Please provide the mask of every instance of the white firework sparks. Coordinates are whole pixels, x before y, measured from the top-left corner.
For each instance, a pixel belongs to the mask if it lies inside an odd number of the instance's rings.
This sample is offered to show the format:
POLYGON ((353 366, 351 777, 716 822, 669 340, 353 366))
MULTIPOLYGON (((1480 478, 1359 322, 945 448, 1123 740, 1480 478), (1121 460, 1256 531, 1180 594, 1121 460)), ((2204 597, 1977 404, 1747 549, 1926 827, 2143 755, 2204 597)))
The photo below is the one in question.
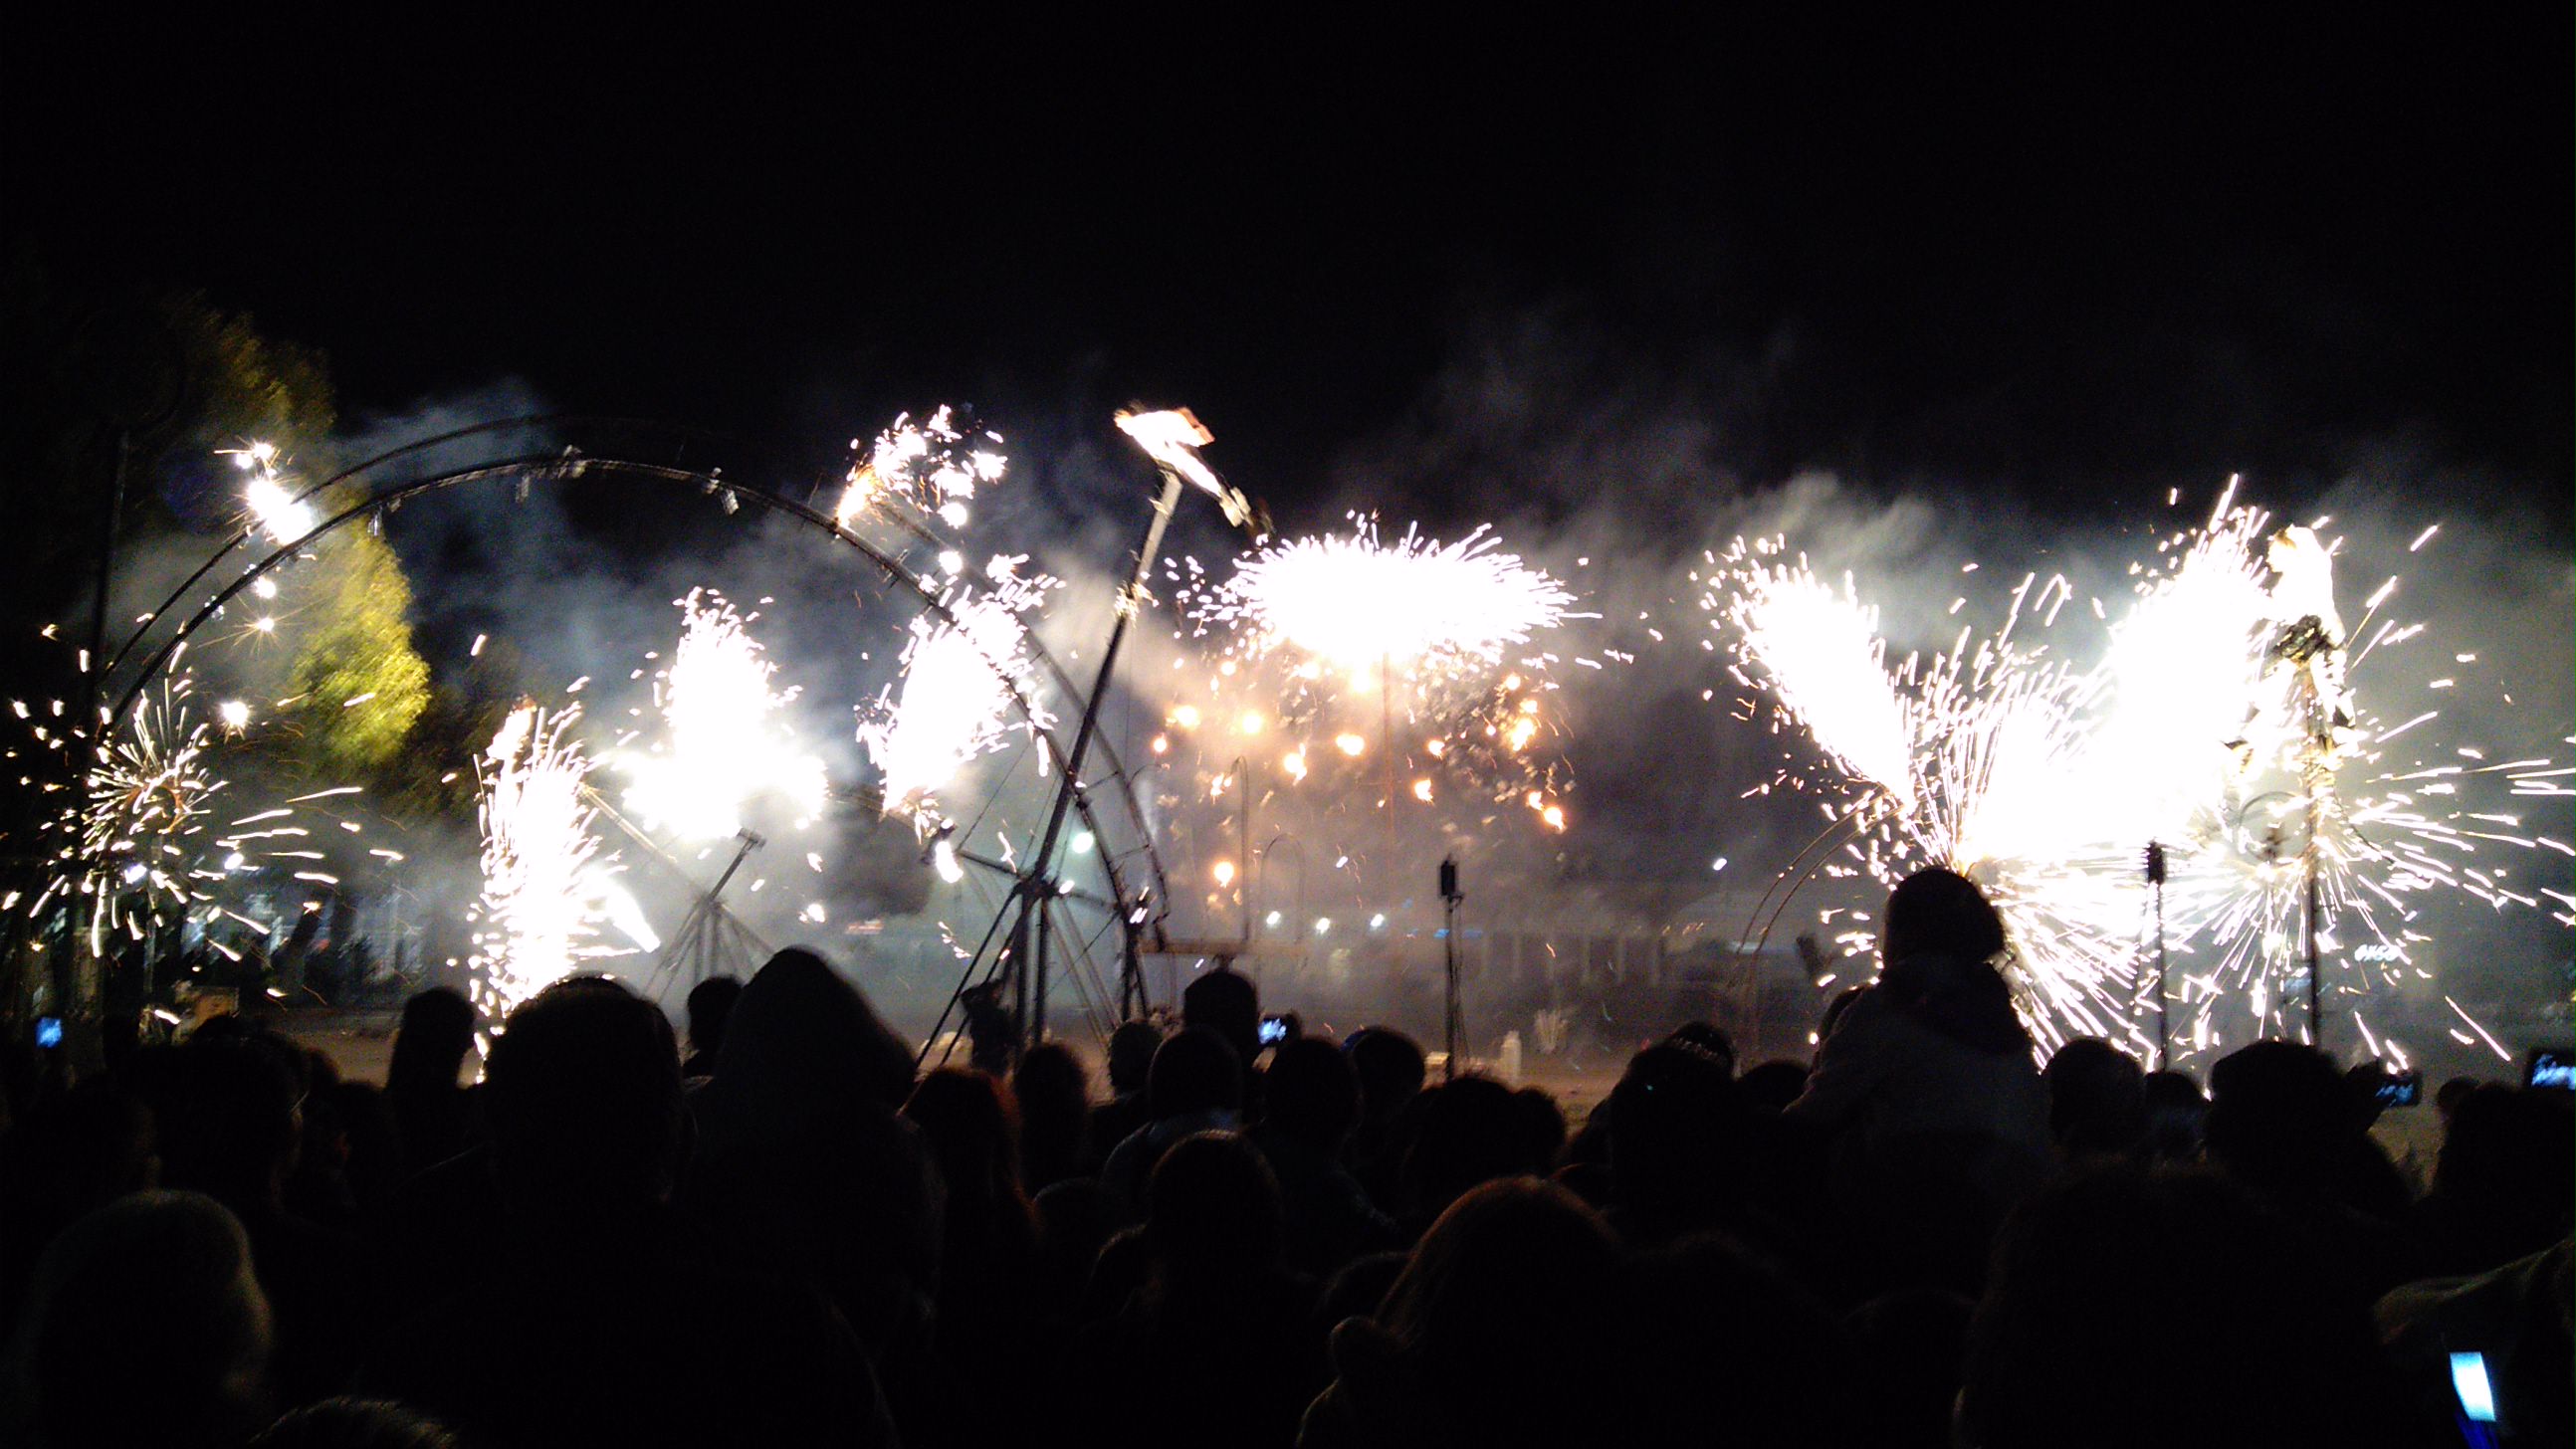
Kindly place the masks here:
POLYGON ((1015 731, 1017 704, 1026 700, 1035 717, 1016 727, 1042 731, 1051 722, 1034 696, 1037 670, 1021 615, 1036 609, 1057 580, 1017 573, 1018 559, 997 558, 988 565, 986 589, 956 588, 943 598, 948 620, 927 614, 914 620, 901 661, 902 679, 861 710, 857 737, 881 775, 884 809, 928 828, 937 795, 969 761, 1001 748, 1015 731))
POLYGON ((487 1015, 498 1018, 588 961, 656 948, 659 943, 633 901, 617 883, 614 857, 601 857, 593 807, 584 787, 591 764, 568 731, 581 715, 577 705, 552 714, 530 703, 512 712, 478 764, 484 879, 474 962, 480 976, 474 994, 487 1015), (612 923, 634 944, 631 948, 607 941, 599 928, 612 923))
MULTIPOLYGON (((849 528, 871 507, 899 497, 957 529, 969 522, 969 506, 980 488, 1000 481, 1007 465, 999 433, 971 432, 959 426, 952 407, 944 405, 916 424, 906 413, 876 439, 847 475, 845 490, 835 510, 835 522, 849 528)), ((857 452, 862 445, 854 439, 852 449, 857 452)))
POLYGON ((1400 663, 1411 669, 1491 670, 1510 649, 1563 622, 1576 599, 1562 584, 1507 552, 1483 526, 1453 544, 1441 545, 1410 529, 1393 545, 1381 543, 1374 520, 1359 520, 1352 534, 1294 540, 1263 549, 1242 560, 1230 582, 1209 594, 1197 613, 1203 621, 1244 626, 1256 634, 1260 650, 1289 646, 1349 673, 1400 663))
MULTIPOLYGON (((2199 960, 2179 973, 2185 1048, 2210 1045, 2229 1008, 2257 1029, 2288 1029, 2284 984, 2303 975, 2308 879, 2317 879, 2320 950, 2332 959, 2358 934, 2391 974, 2411 962, 2415 893, 2456 889, 2496 906, 2541 904, 2466 859, 2480 840, 2567 851, 2565 844, 2523 830, 2514 815, 2470 812, 2455 790, 2471 772, 2501 773, 2517 792, 2546 794, 2562 772, 2546 760, 2456 764, 2395 766, 2385 745, 2431 716, 2384 728, 2343 687, 2347 640, 2333 611, 2328 548, 2306 530, 2274 530, 2262 511, 2232 505, 2232 487, 2207 524, 2163 543, 2170 565, 2138 569, 2137 599, 2111 626, 2101 662, 2079 672, 2011 641, 2023 620, 2049 624, 2072 595, 2064 579, 2022 581, 2005 628, 1989 639, 1964 630, 1949 651, 1888 666, 1875 615, 1848 584, 1839 595, 1770 545, 1736 547, 1704 602, 1730 636, 1738 681, 1767 693, 1849 779, 1878 787, 1849 806, 1850 853, 1870 875, 1890 882, 1925 864, 1949 864, 1983 881, 2013 927, 2020 1004, 2044 1049, 2080 1032, 2147 1047, 2137 1011, 2139 851, 2151 840, 2168 848, 2171 943, 2199 960)), ((2373 595, 2356 639, 2394 589, 2394 579, 2373 595)), ((1854 931, 1843 944, 1866 950, 1870 936, 1854 931)))
POLYGON ((684 614, 683 631, 669 666, 655 681, 655 698, 668 727, 668 738, 655 752, 621 761, 634 780, 623 798, 650 823, 691 841, 723 838, 742 829, 745 803, 762 794, 781 798, 793 809, 801 826, 820 811, 825 791, 824 767, 818 758, 795 749, 780 716, 796 695, 773 687, 777 667, 747 631, 750 622, 720 595, 702 588, 675 602, 684 614))
POLYGON ((320 520, 310 503, 297 501, 282 470, 286 461, 274 444, 254 440, 235 450, 224 450, 248 476, 244 489, 244 505, 255 522, 278 546, 292 545, 311 533, 320 520))

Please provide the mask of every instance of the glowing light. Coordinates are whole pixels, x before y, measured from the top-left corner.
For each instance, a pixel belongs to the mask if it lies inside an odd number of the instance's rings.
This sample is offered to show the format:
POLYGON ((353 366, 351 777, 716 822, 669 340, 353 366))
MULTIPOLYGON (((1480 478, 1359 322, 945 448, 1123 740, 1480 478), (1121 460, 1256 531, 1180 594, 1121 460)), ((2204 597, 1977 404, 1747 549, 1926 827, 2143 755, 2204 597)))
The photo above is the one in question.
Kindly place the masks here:
POLYGON ((1409 531, 1393 545, 1381 544, 1373 521, 1363 520, 1350 536, 1327 536, 1280 543, 1244 559, 1232 580, 1201 605, 1201 618, 1245 621, 1272 647, 1288 645, 1349 671, 1383 661, 1481 671, 1500 662, 1504 650, 1562 622, 1574 596, 1544 572, 1524 566, 1518 556, 1497 551, 1497 541, 1482 528, 1446 547, 1409 531))
POLYGON ((251 717, 250 708, 247 703, 239 700, 225 700, 217 705, 217 719, 225 729, 237 734, 247 728, 251 717))
POLYGON ((656 677, 654 694, 669 734, 651 753, 623 757, 619 762, 632 781, 623 798, 649 823, 691 842, 729 837, 743 827, 743 807, 756 796, 773 796, 787 803, 801 823, 820 812, 826 784, 821 760, 795 749, 780 717, 797 693, 774 687, 775 667, 748 631, 748 621, 718 593, 696 589, 678 603, 683 615, 682 631, 668 667, 656 677))
POLYGON ((1366 750, 1366 741, 1359 735, 1345 732, 1337 735, 1334 740, 1335 747, 1345 756, 1356 758, 1366 750))
POLYGON ((1318 917, 1314 923, 1314 933, 1320 936, 1329 933, 1332 926, 1332 920, 1328 917, 1318 917))
POLYGON ((932 853, 935 872, 942 881, 954 885, 964 880, 964 871, 952 840, 943 835, 933 842, 932 853))
MULTIPOLYGON (((956 528, 969 522, 969 507, 979 487, 999 483, 1007 467, 998 433, 971 433, 961 427, 951 407, 943 405, 918 424, 906 413, 876 439, 865 457, 851 468, 834 519, 844 529, 852 527, 870 508, 898 498, 956 528)), ((942 563, 951 576, 962 572, 963 560, 949 567, 944 553, 942 563)))
POLYGON ((285 462, 273 444, 256 441, 226 452, 239 468, 250 475, 244 486, 244 503, 256 526, 265 531, 274 543, 284 546, 293 544, 310 534, 320 521, 309 503, 296 501, 281 470, 285 462))
POLYGON ((1020 615, 1037 607, 1055 579, 1013 575, 980 592, 960 586, 944 598, 949 621, 925 615, 913 622, 902 660, 902 680, 862 711, 857 737, 882 775, 885 813, 909 815, 921 826, 925 808, 969 761, 1003 747, 1012 731, 1007 719, 1015 704, 1026 703, 1028 729, 1042 730, 1052 721, 1035 695, 1037 670, 1020 615))
POLYGON ((614 857, 602 857, 584 784, 592 765, 568 730, 581 717, 577 705, 551 715, 531 703, 512 712, 478 763, 484 882, 473 963, 481 975, 474 994, 489 1014, 500 1016, 591 959, 657 948, 660 944, 632 898, 616 882, 614 857), (614 945, 603 938, 602 925, 614 925, 634 946, 614 945))
POLYGON ((1096 845, 1096 836, 1090 830, 1080 830, 1075 833, 1070 844, 1071 853, 1078 856, 1090 854, 1096 845))
MULTIPOLYGON (((2452 806, 2467 766, 2403 767, 2376 748, 2432 717, 2424 713, 2386 729, 2357 701, 2344 676, 2378 642, 2422 629, 2385 622, 2350 654, 2331 579, 2335 547, 2305 528, 2273 529, 2262 511, 2233 505, 2231 492, 2204 523, 2162 543, 2157 564, 2133 566, 2136 598, 2108 623, 2108 645, 2090 668, 2012 638, 2017 628, 2045 629, 2074 591, 2063 578, 2022 580, 2001 630, 1963 630, 1949 650, 1888 668, 1874 610, 1777 557, 1777 542, 1735 546, 1724 561, 1729 578, 1704 602, 1731 633, 1738 681, 1766 693, 1858 790, 1832 813, 1862 871, 1888 882, 1926 864, 1947 864, 1976 878, 2004 914, 2016 950, 2008 970, 2020 1009, 2043 1052, 2074 1035, 2105 1035, 2141 1056, 2152 1051, 2135 1006, 2139 851, 2150 840, 2166 848, 2168 930, 2185 979, 2190 1050, 2209 1050, 2222 1036, 2212 1017, 2223 1010, 2257 1032, 2284 1032, 2284 1003, 2303 993, 2308 881, 2317 882, 2317 943, 2347 964, 2393 976, 2406 960, 2413 893, 2458 889, 2497 907, 2538 904, 2459 859, 2482 840, 2530 848, 2547 839, 2492 827, 2501 817, 2452 806)), ((1856 951, 1871 944, 1866 930, 1842 937, 1856 951)), ((2394 592, 2393 579, 2372 595, 2371 612, 2394 592)))
POLYGON ((1216 885, 1221 888, 1230 887, 1234 881, 1237 873, 1235 865, 1230 861, 1221 860, 1215 863, 1212 873, 1216 885))

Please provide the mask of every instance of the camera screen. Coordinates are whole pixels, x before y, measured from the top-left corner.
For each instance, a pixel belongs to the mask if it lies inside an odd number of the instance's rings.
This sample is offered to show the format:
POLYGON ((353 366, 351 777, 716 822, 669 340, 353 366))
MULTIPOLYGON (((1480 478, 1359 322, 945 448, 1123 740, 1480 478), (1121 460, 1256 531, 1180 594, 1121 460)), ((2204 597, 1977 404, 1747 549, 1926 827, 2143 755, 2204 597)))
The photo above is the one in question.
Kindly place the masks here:
POLYGON ((1258 1039, 1262 1045, 1275 1045, 1285 1041, 1287 1034, 1287 1021, 1281 1017, 1267 1017, 1260 1021, 1258 1039))
POLYGON ((2576 1048, 2535 1049, 2527 1059, 2525 1085, 2532 1087, 2576 1090, 2576 1048))
POLYGON ((37 1020, 35 1043, 40 1048, 50 1048, 60 1046, 63 1034, 63 1026, 59 1017, 44 1017, 37 1020))

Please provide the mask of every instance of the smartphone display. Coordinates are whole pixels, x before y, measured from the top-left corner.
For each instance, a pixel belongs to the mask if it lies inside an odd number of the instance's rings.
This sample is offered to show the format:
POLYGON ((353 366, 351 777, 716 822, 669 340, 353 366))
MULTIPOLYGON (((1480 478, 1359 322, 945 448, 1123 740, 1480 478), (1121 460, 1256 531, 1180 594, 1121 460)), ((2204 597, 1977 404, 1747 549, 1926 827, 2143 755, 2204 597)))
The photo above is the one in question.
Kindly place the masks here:
POLYGON ((1280 1015, 1265 1016, 1259 1024, 1258 1040, 1261 1045, 1267 1046, 1278 1045, 1288 1039, 1288 1018, 1280 1015))
POLYGON ((42 1017, 37 1020, 35 1028, 35 1045, 40 1048, 53 1048, 60 1046, 63 1036, 63 1024, 59 1017, 42 1017))
POLYGON ((2375 1089, 2377 1103, 2383 1107, 2406 1107, 2419 1105, 2422 1099, 2423 1078, 2420 1070, 2387 1073, 2375 1089))
POLYGON ((2576 1047, 2534 1048, 2525 1058, 2524 1086, 2576 1091, 2576 1047))

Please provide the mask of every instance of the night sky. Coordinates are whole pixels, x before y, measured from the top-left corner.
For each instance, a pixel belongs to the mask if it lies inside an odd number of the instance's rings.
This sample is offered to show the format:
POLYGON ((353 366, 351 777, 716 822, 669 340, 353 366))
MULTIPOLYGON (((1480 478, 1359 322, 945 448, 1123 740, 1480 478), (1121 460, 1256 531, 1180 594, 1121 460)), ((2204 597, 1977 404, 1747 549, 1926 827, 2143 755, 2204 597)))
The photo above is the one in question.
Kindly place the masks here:
MULTIPOLYGON (((2079 516, 2243 469, 2299 488, 2393 445, 2499 503, 2526 497, 2563 534, 2569 490, 2569 33, 2565 14, 2188 22, 2159 13, 1985 30, 1781 16, 1543 26, 1480 19, 1436 32, 1221 11, 1057 32, 865 18, 830 27, 467 28, 178 33, 50 11, 16 15, 5 61, 7 230, 61 277, 189 285, 328 355, 348 414, 516 376, 552 404, 840 444, 897 410, 949 399, 1059 414, 1139 398, 1192 404, 1220 433, 1215 461, 1293 525, 1329 522, 1336 476, 1428 424, 1439 386, 1505 337, 1579 338, 1576 378, 1709 400, 1708 467, 1759 484, 1814 466, 1890 489, 1929 479, 2079 516)), ((1390 510, 1459 517, 1486 482, 1463 467, 1388 479, 1390 510)))

